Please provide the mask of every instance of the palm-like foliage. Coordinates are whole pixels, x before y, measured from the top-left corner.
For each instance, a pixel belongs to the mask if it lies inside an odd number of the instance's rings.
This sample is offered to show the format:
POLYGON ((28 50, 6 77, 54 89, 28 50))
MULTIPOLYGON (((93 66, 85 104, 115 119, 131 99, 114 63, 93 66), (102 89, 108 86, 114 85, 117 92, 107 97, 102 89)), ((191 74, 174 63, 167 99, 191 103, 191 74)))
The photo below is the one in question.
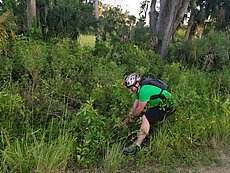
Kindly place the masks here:
MULTIPOLYGON (((55 36, 66 37, 77 38, 80 33, 85 33, 89 31, 95 24, 95 18, 93 12, 94 9, 92 1, 78 0, 36 0, 36 22, 32 26, 32 30, 37 29, 39 32, 41 26, 43 36, 44 38, 51 37, 57 37, 55 36)), ((12 11, 14 15, 17 19, 17 24, 19 29, 19 33, 23 33, 23 34, 27 35, 31 29, 31 27, 28 27, 28 21, 32 15, 28 11, 28 1, 22 0, 4 0, 2 3, 0 0, 0 9, 1 9, 0 13, 8 10, 12 11)))
POLYGON ((67 36, 73 38, 78 38, 80 32, 83 33, 87 32, 90 30, 90 26, 93 26, 95 22, 95 18, 93 15, 93 5, 90 3, 84 3, 79 1, 71 0, 61 1, 63 0, 57 0, 53 6, 49 11, 47 18, 48 34, 51 36, 62 36, 66 37, 67 36))
POLYGON ((10 38, 14 38, 14 30, 16 29, 16 25, 15 22, 14 17, 11 12, 8 11, 4 13, 0 16, 0 51, 4 50, 5 49, 5 45, 6 41, 10 38))

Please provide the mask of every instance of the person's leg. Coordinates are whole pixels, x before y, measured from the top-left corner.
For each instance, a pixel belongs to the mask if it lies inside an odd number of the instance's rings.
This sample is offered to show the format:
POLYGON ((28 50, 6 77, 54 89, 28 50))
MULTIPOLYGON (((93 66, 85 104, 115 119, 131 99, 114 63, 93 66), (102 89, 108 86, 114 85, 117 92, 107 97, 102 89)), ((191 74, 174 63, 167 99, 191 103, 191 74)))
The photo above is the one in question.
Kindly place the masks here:
POLYGON ((163 120, 165 116, 166 113, 157 107, 149 109, 147 112, 146 111, 142 117, 141 127, 140 128, 140 132, 137 136, 137 139, 134 144, 129 147, 125 148, 124 147, 123 153, 127 155, 131 155, 134 154, 140 150, 140 146, 142 142, 145 138, 149 132, 150 128, 150 124, 154 124, 158 122, 163 120))
POLYGON ((143 115, 142 118, 140 130, 137 136, 137 138, 133 145, 132 145, 129 147, 125 148, 123 152, 125 153, 123 154, 130 155, 134 154, 140 150, 140 146, 143 140, 144 140, 148 133, 150 129, 150 124, 147 119, 145 115, 143 115))
POLYGON ((137 138, 135 142, 135 145, 136 143, 139 147, 140 146, 142 142, 145 138, 149 132, 150 128, 150 124, 145 115, 142 116, 142 117, 140 130, 137 136, 137 138))

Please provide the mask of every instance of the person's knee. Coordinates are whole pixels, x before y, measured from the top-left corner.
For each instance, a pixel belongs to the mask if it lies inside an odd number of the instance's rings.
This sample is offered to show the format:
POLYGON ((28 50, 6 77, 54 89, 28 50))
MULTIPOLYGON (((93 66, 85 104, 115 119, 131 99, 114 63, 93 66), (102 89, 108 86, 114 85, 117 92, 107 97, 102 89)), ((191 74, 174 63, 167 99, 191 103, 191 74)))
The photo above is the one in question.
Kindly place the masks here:
POLYGON ((141 126, 145 128, 149 128, 150 126, 150 124, 146 116, 144 114, 142 117, 141 126))
POLYGON ((139 133, 138 131, 138 135, 148 135, 148 130, 143 128, 140 128, 139 133))
POLYGON ((147 135, 149 133, 150 125, 150 124, 146 116, 144 115, 143 114, 142 119, 141 126, 138 134, 140 134, 145 135, 143 134, 147 135))

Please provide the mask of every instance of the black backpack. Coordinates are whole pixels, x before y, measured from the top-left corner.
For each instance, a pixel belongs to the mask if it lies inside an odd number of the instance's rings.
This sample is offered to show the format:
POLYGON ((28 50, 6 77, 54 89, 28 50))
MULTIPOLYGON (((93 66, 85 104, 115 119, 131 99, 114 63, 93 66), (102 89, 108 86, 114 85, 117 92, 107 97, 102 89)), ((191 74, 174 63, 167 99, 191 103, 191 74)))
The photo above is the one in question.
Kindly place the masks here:
POLYGON ((168 85, 159 79, 145 78, 141 80, 140 83, 141 86, 149 84, 147 85, 153 85, 158 87, 162 89, 163 90, 167 90, 168 89, 168 85))
POLYGON ((141 80, 140 83, 141 88, 143 85, 151 85, 161 88, 161 92, 159 94, 151 96, 150 100, 151 98, 151 100, 159 98, 164 99, 166 99, 166 97, 162 94, 163 90, 167 90, 168 89, 168 85, 164 82, 159 79, 145 78, 141 80))

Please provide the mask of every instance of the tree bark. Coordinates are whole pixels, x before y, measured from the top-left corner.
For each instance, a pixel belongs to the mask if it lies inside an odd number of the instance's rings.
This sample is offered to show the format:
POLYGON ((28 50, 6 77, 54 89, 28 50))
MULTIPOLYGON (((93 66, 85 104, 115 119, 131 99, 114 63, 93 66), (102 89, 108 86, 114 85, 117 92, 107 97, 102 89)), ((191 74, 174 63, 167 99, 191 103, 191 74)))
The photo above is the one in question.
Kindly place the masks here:
POLYGON ((36 16, 36 0, 27 0, 27 14, 28 24, 28 28, 31 28, 33 21, 33 20, 36 16))
POLYGON ((174 34, 186 11, 190 0, 160 0, 160 8, 159 15, 156 14, 158 13, 155 8, 157 3, 156 0, 152 0, 151 2, 150 17, 150 25, 151 31, 153 36, 157 36, 157 37, 159 41, 157 46, 156 49, 161 56, 162 59, 164 60, 167 53, 168 46, 172 37, 173 33, 174 34))
POLYGON ((177 13, 175 22, 174 23, 174 27, 173 31, 175 34, 177 27, 178 29, 178 27, 180 23, 184 17, 186 11, 187 11, 190 0, 185 1, 181 0, 183 1, 179 1, 181 2, 178 4, 180 8, 179 9, 177 13))
POLYGON ((193 26, 194 24, 194 19, 196 8, 195 10, 196 6, 196 1, 198 0, 192 0, 191 5, 191 10, 189 19, 185 35, 184 39, 185 41, 189 40, 191 33, 190 35, 193 26))
POLYGON ((150 15, 150 28, 152 33, 156 33, 156 26, 155 28, 156 25, 158 13, 156 10, 156 0, 152 0, 150 8, 149 17, 150 15))

